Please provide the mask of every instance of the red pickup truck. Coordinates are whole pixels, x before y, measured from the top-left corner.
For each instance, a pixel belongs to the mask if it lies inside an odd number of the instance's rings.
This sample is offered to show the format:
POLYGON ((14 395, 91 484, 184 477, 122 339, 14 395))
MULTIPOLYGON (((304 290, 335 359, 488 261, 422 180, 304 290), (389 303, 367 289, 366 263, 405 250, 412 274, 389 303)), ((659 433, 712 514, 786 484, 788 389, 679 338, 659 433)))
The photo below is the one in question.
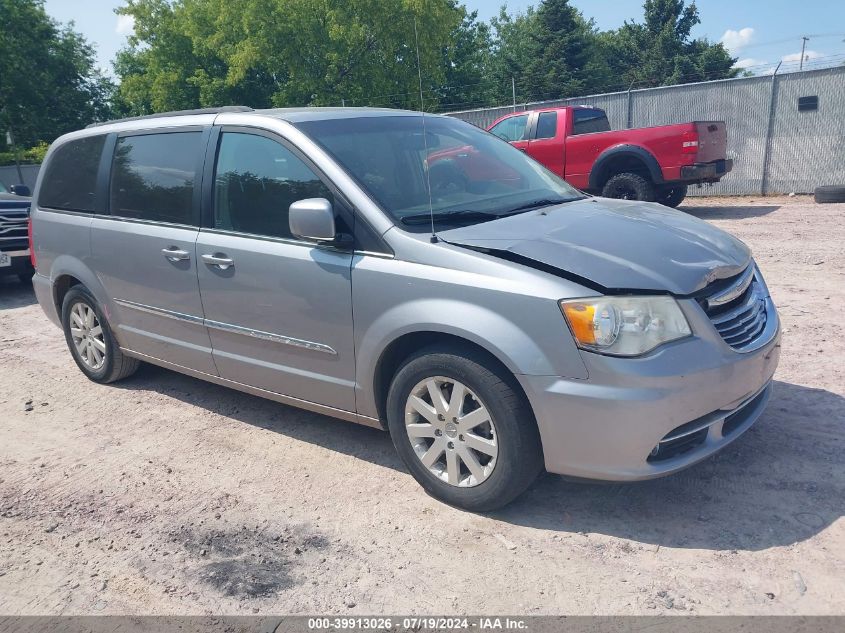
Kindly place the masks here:
POLYGON ((725 123, 721 121, 701 121, 664 126, 612 131, 605 112, 599 108, 572 106, 513 113, 500 118, 489 127, 488 131, 517 147, 577 188, 607 197, 659 202, 672 207, 678 206, 686 195, 688 184, 716 182, 732 169, 732 161, 726 158, 727 137, 725 123))

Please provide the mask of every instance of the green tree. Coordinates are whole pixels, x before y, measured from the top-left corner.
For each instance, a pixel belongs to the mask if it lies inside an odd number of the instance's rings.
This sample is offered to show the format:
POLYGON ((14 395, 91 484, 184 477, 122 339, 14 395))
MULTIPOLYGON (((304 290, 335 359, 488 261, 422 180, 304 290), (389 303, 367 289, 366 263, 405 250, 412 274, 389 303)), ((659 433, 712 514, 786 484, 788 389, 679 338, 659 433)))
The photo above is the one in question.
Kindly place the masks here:
POLYGON ((135 17, 135 33, 117 59, 115 69, 121 80, 119 95, 123 109, 136 113, 240 103, 256 107, 303 105, 370 105, 419 107, 414 25, 416 19, 419 34, 421 62, 426 93, 445 83, 447 73, 441 61, 466 13, 450 0, 200 0, 131 0, 118 12, 135 17))
POLYGON ((491 28, 487 23, 478 21, 477 11, 469 13, 463 6, 457 6, 463 17, 451 35, 450 40, 445 49, 442 63, 445 70, 445 86, 435 90, 440 109, 451 110, 479 107, 495 103, 495 91, 489 76, 491 65, 491 28))
POLYGON ((614 88, 620 90, 625 89, 631 85, 635 87, 666 85, 735 77, 740 72, 732 66, 736 61, 720 43, 712 43, 703 38, 691 39, 691 31, 700 21, 698 9, 694 3, 687 6, 684 0, 644 0, 644 23, 627 22, 617 30, 604 33, 600 36, 601 48, 605 62, 618 83, 614 88))
POLYGON ((91 122, 108 118, 113 84, 96 69, 94 48, 70 25, 62 26, 46 14, 42 0, 0 0, 0 148, 5 147, 6 131, 12 128, 18 146, 29 147, 43 141, 50 142, 63 133, 82 127, 91 122))
POLYGON ((592 24, 584 19, 580 12, 569 4, 569 0, 542 0, 537 10, 535 28, 533 34, 535 55, 529 61, 525 71, 531 99, 558 99, 583 94, 588 87, 595 85, 597 79, 588 74, 588 65, 594 53, 594 43, 595 37, 592 24))
POLYGON ((501 6, 498 16, 491 19, 492 30, 490 70, 489 75, 493 86, 494 96, 497 103, 511 103, 513 96, 511 88, 515 87, 516 97, 519 102, 526 102, 534 92, 526 77, 526 70, 538 51, 534 33, 537 28, 537 13, 531 5, 524 13, 513 14, 509 13, 506 6, 501 6))

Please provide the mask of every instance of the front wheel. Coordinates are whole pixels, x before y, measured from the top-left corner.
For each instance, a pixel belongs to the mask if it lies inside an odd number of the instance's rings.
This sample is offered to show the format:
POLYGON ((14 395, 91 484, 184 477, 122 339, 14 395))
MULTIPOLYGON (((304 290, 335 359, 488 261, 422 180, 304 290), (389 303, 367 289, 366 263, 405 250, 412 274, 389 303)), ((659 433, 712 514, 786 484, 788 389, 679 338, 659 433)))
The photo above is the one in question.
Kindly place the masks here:
POLYGON ((676 185, 674 186, 662 187, 657 192, 655 201, 666 206, 674 208, 678 207, 685 198, 688 191, 688 185, 676 185))
POLYGON ((388 426, 396 449, 413 476, 430 495, 451 505, 473 511, 489 511, 506 505, 527 489, 542 469, 542 449, 536 423, 526 400, 504 373, 481 356, 470 352, 460 356, 446 349, 435 347, 420 351, 405 362, 392 380, 387 402, 388 426))

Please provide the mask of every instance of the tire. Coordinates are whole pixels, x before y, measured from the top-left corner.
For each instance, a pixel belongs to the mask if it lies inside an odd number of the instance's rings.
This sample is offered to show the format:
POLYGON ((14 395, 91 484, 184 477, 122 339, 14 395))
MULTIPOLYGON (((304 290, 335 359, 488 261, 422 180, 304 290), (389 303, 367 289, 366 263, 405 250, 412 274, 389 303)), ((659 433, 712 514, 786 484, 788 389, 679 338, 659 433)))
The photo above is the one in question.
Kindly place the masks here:
POLYGON ((665 206, 673 208, 677 208, 686 197, 688 189, 688 185, 678 185, 676 186, 662 187, 657 190, 656 194, 655 201, 665 206))
POLYGON ((814 194, 815 203, 830 203, 845 202, 845 186, 839 185, 841 186, 821 186, 816 188, 814 194))
POLYGON ((73 358, 80 370, 92 381, 103 384, 111 383, 125 378, 136 372, 141 362, 123 354, 113 335, 100 307, 88 289, 80 285, 75 285, 66 293, 62 306, 62 324, 67 344, 73 358), (90 348, 85 357, 74 338, 80 330, 87 336, 89 343, 81 346, 90 348), (92 320, 85 323, 82 315, 88 315, 91 310, 92 320), (102 358, 99 364, 92 361, 97 360, 99 354, 102 358), (72 319, 75 327, 71 327, 72 319))
POLYGON ((470 511, 489 511, 505 506, 526 490, 543 469, 542 448, 536 423, 528 403, 511 376, 488 361, 483 355, 469 351, 458 353, 444 346, 432 346, 416 353, 401 366, 393 378, 387 398, 388 428, 397 451, 416 480, 432 496, 448 504, 470 511), (447 414, 438 420, 428 385, 431 380, 444 398, 441 408, 447 414), (466 387, 468 393, 452 411, 457 417, 446 411, 455 392, 456 382, 466 387), (419 393, 429 417, 425 418, 415 408, 409 412, 412 392, 419 393), (486 408, 489 415, 477 415, 464 423, 473 425, 460 429, 460 420, 476 408, 486 408), (423 462, 423 456, 431 453, 436 441, 441 443, 434 450, 438 460, 430 467, 423 462), (413 441, 409 430, 416 428, 413 441), (474 458, 475 470, 468 466, 474 458), (484 450, 475 450, 479 444, 484 450), (451 472, 457 473, 453 481, 451 472))
POLYGON ((655 200, 655 189, 653 184, 645 178, 637 174, 625 172, 611 177, 605 184, 602 190, 602 197, 633 200, 650 202, 655 200))

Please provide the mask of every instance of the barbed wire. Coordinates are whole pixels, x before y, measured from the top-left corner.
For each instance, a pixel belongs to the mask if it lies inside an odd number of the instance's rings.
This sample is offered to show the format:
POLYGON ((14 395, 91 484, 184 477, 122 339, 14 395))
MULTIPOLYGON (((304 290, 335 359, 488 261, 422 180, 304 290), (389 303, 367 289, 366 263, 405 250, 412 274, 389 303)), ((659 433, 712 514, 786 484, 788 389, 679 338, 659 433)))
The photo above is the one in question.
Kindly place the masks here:
MULTIPOLYGON (((668 87, 657 79, 644 79, 631 82, 599 85, 591 86, 589 94, 576 94, 562 97, 558 92, 532 92, 527 95, 519 95, 522 105, 535 102, 585 98, 601 94, 611 94, 635 89, 668 87)), ((512 103, 492 103, 497 97, 493 93, 489 97, 467 101, 449 101, 442 103, 431 103, 433 112, 453 111, 457 108, 472 109, 481 107, 512 106, 512 103)), ((418 96, 419 90, 378 95, 361 99, 349 99, 350 103, 357 102, 369 107, 392 106, 398 98, 418 96)), ((489 79, 479 82, 434 87, 422 90, 424 94, 451 92, 484 86, 499 90, 503 90, 511 85, 503 87, 500 81, 489 79)), ((803 70, 814 70, 824 67, 834 67, 845 63, 845 52, 804 60, 803 70)), ((724 78, 724 70, 716 70, 708 72, 697 71, 676 77, 679 83, 674 85, 702 82, 724 78)), ((765 77, 774 71, 776 64, 767 62, 738 69, 758 77, 765 77), (760 71, 760 75, 753 72, 760 71)), ((779 74, 785 74, 799 69, 802 65, 799 59, 780 63, 779 74)))

